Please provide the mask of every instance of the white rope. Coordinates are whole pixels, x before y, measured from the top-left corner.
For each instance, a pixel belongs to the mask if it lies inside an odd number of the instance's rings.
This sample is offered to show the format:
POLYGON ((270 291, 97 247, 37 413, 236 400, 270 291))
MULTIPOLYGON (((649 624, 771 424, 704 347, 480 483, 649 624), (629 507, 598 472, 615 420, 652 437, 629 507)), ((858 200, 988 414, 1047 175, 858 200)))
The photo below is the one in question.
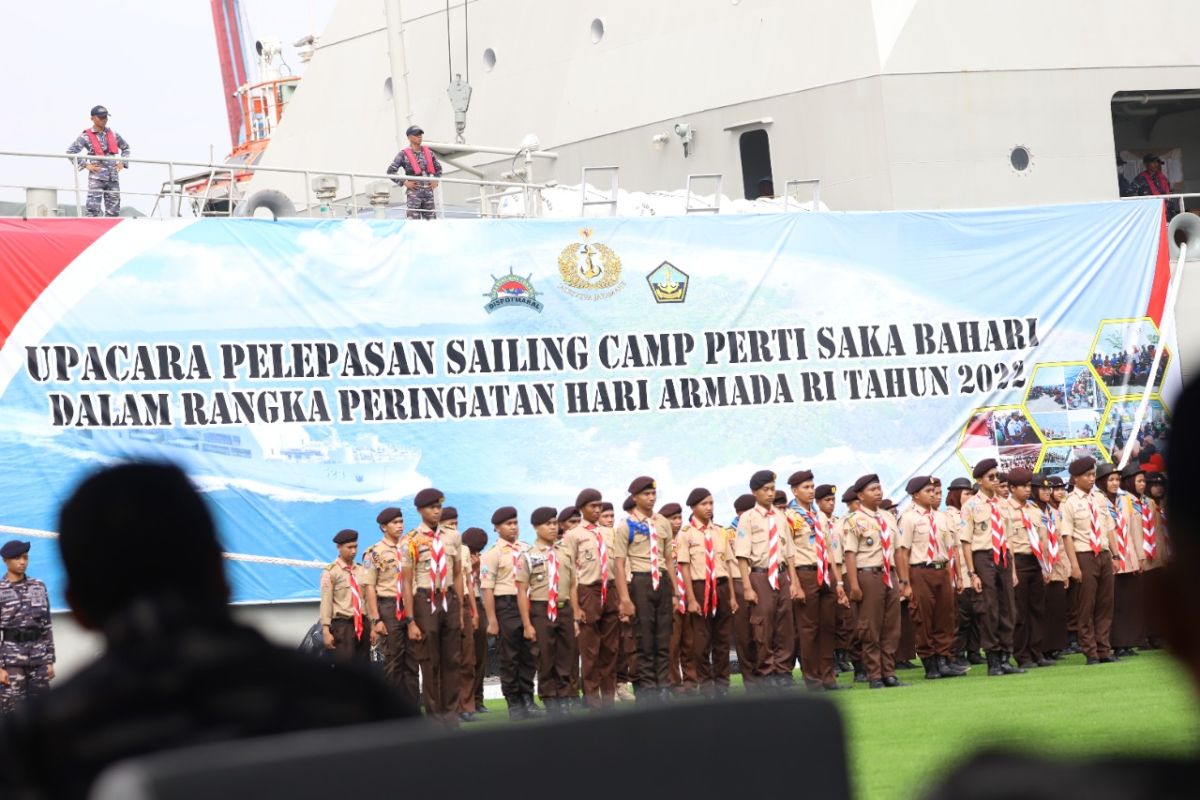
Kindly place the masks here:
MULTIPOLYGON (((267 556, 224 552, 223 557, 230 560, 243 562, 320 569, 328 565, 324 562, 267 556)), ((47 531, 0 524, 0 534, 6 534, 33 538, 52 539, 58 538, 58 532, 47 531)))

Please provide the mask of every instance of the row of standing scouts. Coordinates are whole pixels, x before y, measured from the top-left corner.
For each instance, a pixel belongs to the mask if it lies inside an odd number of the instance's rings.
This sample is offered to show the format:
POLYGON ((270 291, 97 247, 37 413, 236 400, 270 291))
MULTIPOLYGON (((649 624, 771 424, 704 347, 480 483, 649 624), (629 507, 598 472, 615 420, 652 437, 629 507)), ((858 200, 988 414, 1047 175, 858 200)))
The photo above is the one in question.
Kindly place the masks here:
POLYGON ((1120 471, 1086 456, 1069 465, 1070 483, 1018 468, 1002 474, 993 458, 977 463, 973 482, 957 477, 946 490, 935 476, 918 476, 907 482, 908 501, 898 516, 875 474, 864 475, 840 495, 847 513, 836 515, 837 490, 803 470, 789 476, 790 501, 770 470, 756 471, 729 527, 716 522, 713 494, 697 487, 686 498, 687 513, 675 502, 658 507, 655 481, 643 476, 630 483, 621 522, 596 489, 584 489, 567 509, 538 508, 528 517, 537 538, 531 546, 519 542, 518 510, 502 506, 490 518, 498 539, 490 548, 480 527, 458 531, 457 513, 436 489, 423 489, 414 500, 421 523, 406 534, 402 509, 387 507, 376 518, 383 535, 356 564, 358 533, 347 529, 334 536, 340 556, 321 573, 321 623, 326 647, 342 660, 364 659, 377 647, 388 681, 429 714, 451 724, 485 712, 483 682, 489 635, 496 637, 502 690, 513 719, 611 706, 631 681, 638 700, 660 701, 674 694, 723 695, 729 691, 732 645, 748 690, 791 686, 797 661, 806 687, 819 692, 850 688, 836 679, 845 670, 872 689, 904 686, 895 671, 919 656, 927 679, 958 677, 984 662, 991 677, 1051 666, 1061 655, 1082 652, 1091 666, 1157 646, 1154 632, 1140 627, 1139 574, 1162 566, 1167 556, 1164 476, 1133 466, 1120 471))

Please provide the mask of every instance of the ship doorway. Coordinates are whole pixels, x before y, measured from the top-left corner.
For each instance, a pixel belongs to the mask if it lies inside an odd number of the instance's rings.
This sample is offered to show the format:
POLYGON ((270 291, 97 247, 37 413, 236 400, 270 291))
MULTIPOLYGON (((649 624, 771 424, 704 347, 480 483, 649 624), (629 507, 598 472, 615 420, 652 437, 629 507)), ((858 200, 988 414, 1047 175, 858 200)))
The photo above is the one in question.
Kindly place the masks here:
MULTIPOLYGON (((1200 192, 1200 89, 1174 89, 1166 91, 1122 91, 1114 94, 1111 103, 1116 163, 1113 189, 1122 196, 1135 193, 1132 187, 1138 175, 1148 168, 1143 159, 1153 154, 1163 160, 1161 171, 1168 181, 1172 193, 1200 192)), ((1168 212, 1172 217, 1176 211, 1200 206, 1195 198, 1187 200, 1184 208, 1171 207, 1168 212)))
POLYGON ((739 145, 742 169, 744 197, 749 200, 754 200, 761 196, 775 196, 773 184, 769 138, 766 130, 759 129, 742 133, 739 138, 739 145))

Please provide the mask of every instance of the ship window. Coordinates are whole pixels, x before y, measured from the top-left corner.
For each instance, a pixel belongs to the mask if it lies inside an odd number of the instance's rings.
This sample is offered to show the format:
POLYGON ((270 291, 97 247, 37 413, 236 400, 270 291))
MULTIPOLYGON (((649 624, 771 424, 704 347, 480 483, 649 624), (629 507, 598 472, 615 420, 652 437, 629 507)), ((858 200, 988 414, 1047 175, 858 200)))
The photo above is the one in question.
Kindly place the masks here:
POLYGON ((393 85, 391 77, 385 79, 383 86, 385 101, 391 101, 393 98, 393 85))
POLYGON ((488 47, 483 54, 483 60, 486 71, 491 71, 495 66, 497 58, 494 49, 488 47))
POLYGON ((745 132, 740 136, 739 141, 744 193, 746 199, 753 200, 765 195, 774 196, 772 173, 768 135, 766 130, 759 129, 745 132))
POLYGON ((603 38, 605 34, 605 25, 603 19, 597 18, 592 21, 590 28, 591 38, 593 44, 599 43, 603 38))
POLYGON ((1017 146, 1012 149, 1010 153, 1010 163, 1013 168, 1018 171, 1024 171, 1029 168, 1031 161, 1031 154, 1028 148, 1021 146, 1017 146))

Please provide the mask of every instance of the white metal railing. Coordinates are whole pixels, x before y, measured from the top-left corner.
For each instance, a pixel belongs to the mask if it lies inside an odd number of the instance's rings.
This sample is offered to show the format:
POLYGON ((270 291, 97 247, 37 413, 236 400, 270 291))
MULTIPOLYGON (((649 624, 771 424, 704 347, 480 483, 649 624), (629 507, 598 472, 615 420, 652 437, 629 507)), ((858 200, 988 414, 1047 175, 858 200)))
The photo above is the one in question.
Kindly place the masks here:
POLYGON ((784 187, 784 211, 789 210, 789 205, 794 196, 797 203, 800 203, 798 192, 794 191, 793 187, 799 188, 802 185, 812 185, 812 210, 817 211, 820 207, 820 191, 821 179, 790 179, 785 182, 784 187))
POLYGON ((723 176, 719 173, 705 173, 687 175, 685 202, 685 214, 702 213, 708 213, 719 214, 722 197, 723 176), (713 182, 712 205, 704 202, 692 202, 695 200, 699 201, 699 197, 694 185, 698 181, 709 181, 713 182))
MULTIPOLYGON (((346 216, 355 216, 373 209, 377 216, 391 207, 404 208, 404 199, 392 202, 390 185, 386 202, 381 202, 382 192, 370 185, 383 181, 394 182, 438 183, 435 193, 437 207, 445 209, 440 185, 464 186, 479 190, 480 216, 487 215, 489 199, 504 191, 519 190, 525 194, 527 209, 537 208, 531 197, 547 185, 522 181, 487 180, 449 176, 435 177, 311 168, 304 169, 238 164, 225 164, 131 157, 0 150, 0 158, 48 159, 65 161, 72 172, 71 185, 55 185, 38 180, 22 186, 10 183, 0 184, 1 189, 24 189, 30 187, 74 195, 77 216, 84 216, 84 200, 89 190, 81 182, 83 171, 76 166, 84 163, 111 162, 165 168, 167 180, 154 192, 122 188, 121 195, 156 199, 150 215, 177 217, 189 206, 194 216, 233 216, 237 204, 258 188, 252 184, 248 193, 242 193, 239 181, 262 174, 283 176, 301 181, 300 192, 291 196, 304 198, 298 213, 312 217, 335 214, 340 207, 346 216), (319 197, 313 186, 313 177, 331 177, 339 179, 332 197, 319 197), (202 195, 184 191, 187 184, 205 186, 202 195), (348 193, 341 193, 340 178, 348 179, 348 193), (214 210, 214 203, 224 203, 218 212, 214 210), (164 199, 167 207, 159 213, 164 199), (184 167, 190 174, 180 175, 184 167), (227 193, 214 195, 214 191, 227 193)), ((554 157, 552 153, 533 153, 542 157, 554 157)))

